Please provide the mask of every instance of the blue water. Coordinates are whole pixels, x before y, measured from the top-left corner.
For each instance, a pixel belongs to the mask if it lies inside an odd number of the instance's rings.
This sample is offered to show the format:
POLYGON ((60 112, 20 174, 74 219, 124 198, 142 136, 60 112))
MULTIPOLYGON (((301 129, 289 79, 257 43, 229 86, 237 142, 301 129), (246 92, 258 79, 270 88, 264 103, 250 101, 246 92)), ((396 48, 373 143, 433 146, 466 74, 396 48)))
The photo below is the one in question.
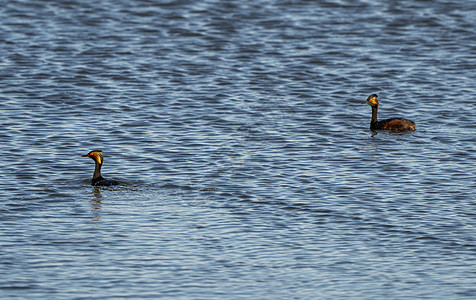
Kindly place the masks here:
POLYGON ((476 89, 473 78, 476 67, 476 7, 473 1, 261 1, 137 1, 63 1, 15 0, 0 5, 0 112, 1 116, 0 231, 0 298, 5 299, 246 299, 474 299, 476 295, 476 129, 476 89), (402 116, 417 123, 416 133, 372 133, 369 129, 370 107, 361 103, 372 93, 378 93, 380 102, 379 118, 402 116), (94 149, 102 149, 104 157, 103 176, 120 181, 120 186, 95 188, 90 185, 94 162, 81 156, 94 149))

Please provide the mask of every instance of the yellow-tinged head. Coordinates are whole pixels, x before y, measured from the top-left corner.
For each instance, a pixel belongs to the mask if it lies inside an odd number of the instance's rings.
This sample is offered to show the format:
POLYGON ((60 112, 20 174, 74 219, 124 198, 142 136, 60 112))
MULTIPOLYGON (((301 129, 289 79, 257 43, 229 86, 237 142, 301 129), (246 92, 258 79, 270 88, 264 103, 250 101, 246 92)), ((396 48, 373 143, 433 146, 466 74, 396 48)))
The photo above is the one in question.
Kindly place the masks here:
POLYGON ((364 103, 365 103, 373 107, 374 107, 378 108, 379 106, 378 98, 377 94, 371 94, 364 103))
POLYGON ((88 154, 82 156, 85 157, 89 157, 95 161, 96 162, 100 164, 104 163, 103 162, 102 150, 93 150, 88 153, 88 154))

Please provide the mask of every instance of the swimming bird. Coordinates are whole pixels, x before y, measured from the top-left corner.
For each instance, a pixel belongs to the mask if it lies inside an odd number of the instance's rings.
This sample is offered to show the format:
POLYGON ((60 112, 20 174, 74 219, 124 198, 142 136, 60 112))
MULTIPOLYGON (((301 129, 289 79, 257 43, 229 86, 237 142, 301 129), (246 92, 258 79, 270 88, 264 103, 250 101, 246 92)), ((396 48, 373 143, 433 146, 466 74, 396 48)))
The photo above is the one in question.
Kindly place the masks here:
POLYGON ((397 131, 416 131, 416 126, 414 122, 407 119, 401 118, 392 118, 379 121, 377 119, 377 114, 379 106, 378 98, 377 94, 371 94, 364 103, 370 105, 372 109, 372 116, 370 124, 370 130, 387 130, 396 132, 397 131))
POLYGON ((93 150, 88 153, 89 154, 83 155, 81 156, 84 157, 89 157, 95 161, 95 169, 93 175, 93 177, 91 183, 94 186, 105 186, 118 185, 118 182, 114 180, 110 179, 105 179, 101 174, 101 168, 104 160, 103 158, 102 151, 100 150, 93 150))

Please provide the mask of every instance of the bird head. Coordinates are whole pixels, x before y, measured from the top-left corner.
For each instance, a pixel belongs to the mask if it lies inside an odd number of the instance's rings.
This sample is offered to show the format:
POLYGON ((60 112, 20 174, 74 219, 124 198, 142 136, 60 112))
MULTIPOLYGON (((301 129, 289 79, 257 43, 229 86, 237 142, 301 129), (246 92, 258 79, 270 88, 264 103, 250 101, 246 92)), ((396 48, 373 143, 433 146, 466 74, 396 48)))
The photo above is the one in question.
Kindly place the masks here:
POLYGON ((89 154, 83 155, 81 156, 85 157, 89 157, 100 164, 104 163, 103 162, 102 150, 93 150, 88 153, 89 154))
POLYGON ((364 103, 370 105, 371 107, 375 107, 378 108, 379 106, 378 98, 377 94, 371 94, 364 103))

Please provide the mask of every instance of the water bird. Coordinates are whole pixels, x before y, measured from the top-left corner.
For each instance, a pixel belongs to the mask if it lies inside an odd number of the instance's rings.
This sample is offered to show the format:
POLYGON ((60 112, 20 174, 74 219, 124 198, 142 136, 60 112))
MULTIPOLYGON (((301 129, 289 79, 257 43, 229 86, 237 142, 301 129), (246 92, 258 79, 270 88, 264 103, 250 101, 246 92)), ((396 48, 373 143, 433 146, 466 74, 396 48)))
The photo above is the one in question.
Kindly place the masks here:
POLYGON ((89 154, 83 155, 81 156, 84 157, 89 157, 94 160, 95 164, 95 169, 93 175, 93 177, 91 183, 94 186, 105 186, 118 185, 118 182, 114 180, 110 179, 105 179, 101 174, 101 169, 104 159, 103 160, 102 150, 93 150, 88 153, 89 154))
POLYGON ((370 130, 387 130, 396 132, 401 131, 416 131, 416 126, 414 122, 407 119, 401 118, 392 118, 378 121, 377 116, 379 105, 378 98, 377 94, 371 94, 364 103, 370 105, 372 109, 372 116, 370 124, 370 130))

